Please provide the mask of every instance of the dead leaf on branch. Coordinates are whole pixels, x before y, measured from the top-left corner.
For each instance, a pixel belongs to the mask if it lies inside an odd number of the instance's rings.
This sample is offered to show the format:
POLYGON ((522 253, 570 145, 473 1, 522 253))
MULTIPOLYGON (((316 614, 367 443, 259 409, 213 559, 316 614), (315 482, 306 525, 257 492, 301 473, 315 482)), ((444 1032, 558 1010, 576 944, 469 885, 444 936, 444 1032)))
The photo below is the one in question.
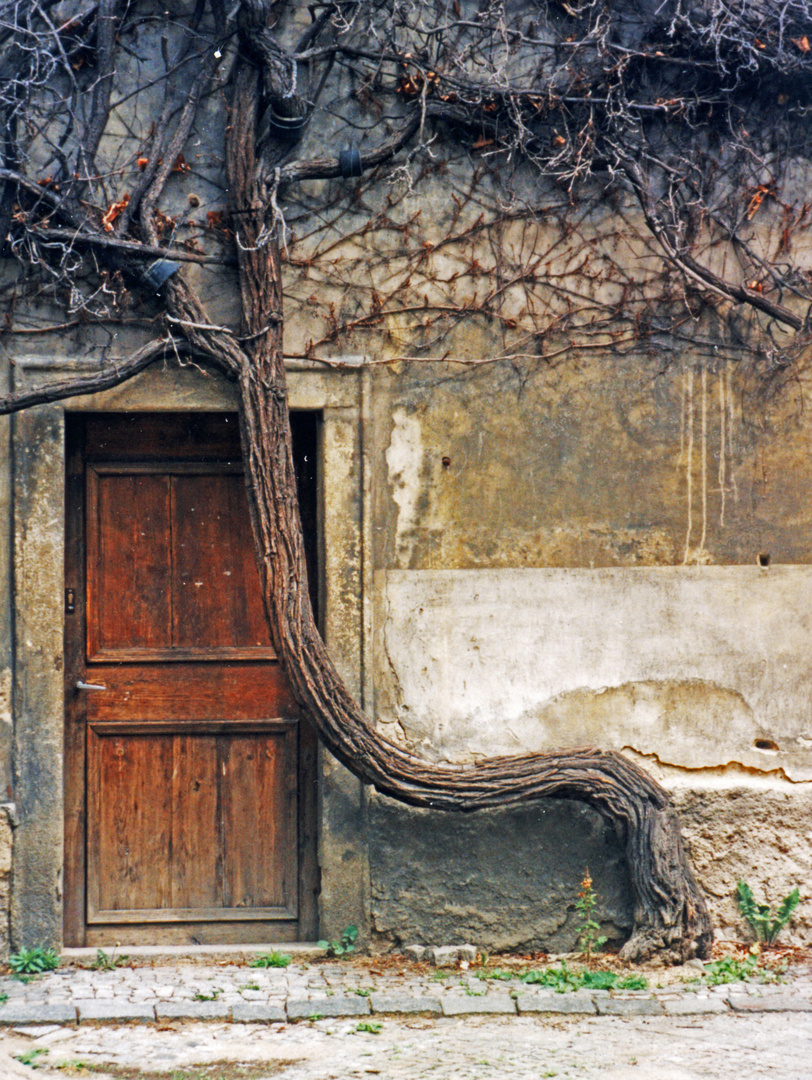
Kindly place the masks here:
POLYGON ((757 186, 749 204, 746 215, 746 219, 750 222, 760 207, 766 197, 774 195, 773 189, 768 185, 762 185, 757 186))
POLYGON ((129 193, 125 193, 122 197, 120 201, 112 204, 102 219, 102 223, 103 227, 106 232, 112 232, 114 227, 113 224, 129 204, 130 198, 129 193))

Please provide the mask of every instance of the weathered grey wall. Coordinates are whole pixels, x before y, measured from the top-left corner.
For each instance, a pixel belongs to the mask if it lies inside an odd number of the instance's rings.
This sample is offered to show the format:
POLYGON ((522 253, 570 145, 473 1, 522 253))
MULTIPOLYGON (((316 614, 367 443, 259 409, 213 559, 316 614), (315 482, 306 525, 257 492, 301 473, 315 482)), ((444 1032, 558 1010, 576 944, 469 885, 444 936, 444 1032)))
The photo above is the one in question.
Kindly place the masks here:
POLYGON ((572 949, 580 918, 574 906, 586 868, 590 870, 600 900, 599 915, 605 935, 619 943, 630 933, 632 918, 624 851, 611 826, 583 804, 550 801, 507 811, 489 811, 465 816, 405 808, 382 796, 373 796, 369 808, 369 855, 372 872, 371 910, 373 942, 381 946, 472 942, 487 950, 546 948, 554 952, 572 949))

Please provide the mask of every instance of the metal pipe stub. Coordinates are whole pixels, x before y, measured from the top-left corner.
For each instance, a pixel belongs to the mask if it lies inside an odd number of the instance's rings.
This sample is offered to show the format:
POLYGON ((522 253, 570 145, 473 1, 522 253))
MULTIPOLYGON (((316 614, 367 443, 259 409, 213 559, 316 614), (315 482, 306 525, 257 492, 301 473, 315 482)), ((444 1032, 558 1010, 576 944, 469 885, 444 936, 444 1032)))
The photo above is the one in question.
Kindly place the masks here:
POLYGON ((150 264, 142 273, 142 279, 144 283, 153 288, 157 292, 166 281, 181 268, 181 264, 172 260, 166 258, 162 258, 150 264))
POLYGON ((356 147, 351 145, 341 150, 339 154, 339 166, 342 178, 351 178, 361 176, 363 172, 363 165, 360 150, 356 147))

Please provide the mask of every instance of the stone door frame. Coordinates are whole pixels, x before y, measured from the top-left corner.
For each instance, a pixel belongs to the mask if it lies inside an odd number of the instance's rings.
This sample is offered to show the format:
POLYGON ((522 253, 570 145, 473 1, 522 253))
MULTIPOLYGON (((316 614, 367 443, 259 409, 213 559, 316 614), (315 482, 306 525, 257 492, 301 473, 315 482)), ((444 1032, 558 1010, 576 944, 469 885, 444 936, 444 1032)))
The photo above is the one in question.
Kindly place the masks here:
MULTIPOLYGON (((64 688, 63 683, 64 576, 65 411, 233 411, 237 407, 232 385, 190 364, 156 364, 122 386, 105 392, 38 407, 14 415, 12 428, 14 623, 13 709, 14 809, 15 819, 10 924, 11 947, 62 946, 64 688)), ((357 358, 345 358, 342 368, 328 371, 303 363, 289 365, 290 408, 319 411, 322 417, 320 454, 321 578, 319 585, 322 630, 333 657, 352 691, 363 698, 370 681, 364 660, 369 654, 370 575, 364 540, 369 533, 369 500, 364 431, 370 390, 369 375, 357 358)), ((319 861, 321 872, 319 919, 321 936, 335 936, 350 922, 364 929, 368 922, 368 865, 363 834, 364 787, 328 754, 321 752, 319 772, 319 861)), ((97 363, 50 356, 15 358, 13 377, 15 392, 97 369, 97 363)))

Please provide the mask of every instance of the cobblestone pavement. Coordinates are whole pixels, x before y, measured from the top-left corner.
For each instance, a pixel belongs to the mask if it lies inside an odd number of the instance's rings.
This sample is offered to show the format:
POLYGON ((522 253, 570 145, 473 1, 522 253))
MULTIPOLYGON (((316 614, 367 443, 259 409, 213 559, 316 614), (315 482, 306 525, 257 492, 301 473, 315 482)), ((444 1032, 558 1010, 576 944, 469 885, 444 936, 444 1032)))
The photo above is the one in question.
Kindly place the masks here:
POLYGON ((577 1080, 696 1080, 720 1076, 808 1080, 812 1047, 812 1017, 808 1014, 753 1014, 670 1017, 551 1016, 383 1019, 378 1035, 359 1030, 357 1019, 268 1025, 174 1022, 170 1025, 62 1026, 28 1029, 28 1035, 11 1029, 0 1037, 0 1075, 3 1079, 78 1076, 116 1076, 115 1065, 131 1080, 139 1075, 170 1080, 349 1080, 377 1075, 393 1080, 473 1080, 500 1077, 521 1080, 555 1077, 577 1080), (39 1068, 35 1075, 13 1055, 32 1061, 39 1068), (93 1073, 76 1068, 80 1062, 93 1068, 93 1073))
POLYGON ((561 994, 518 981, 484 981, 468 970, 435 971, 416 964, 300 962, 283 969, 252 968, 227 959, 219 962, 126 967, 107 972, 70 967, 23 983, 9 976, 0 978, 0 1066, 0 1078, 33 1074, 13 1055, 28 1055, 42 1077, 71 1075, 66 1062, 135 1068, 145 1073, 208 1080, 271 1077, 320 1080, 378 1074, 393 1078, 510 1076, 515 1077, 625 1077, 679 1080, 723 1074, 804 1080, 812 1074, 812 978, 806 970, 779 984, 744 983, 710 988, 673 982, 636 992, 584 991, 561 994), (234 1071, 236 1061, 253 1065, 251 1072, 234 1071), (232 1062, 201 1073, 192 1067, 232 1062))

